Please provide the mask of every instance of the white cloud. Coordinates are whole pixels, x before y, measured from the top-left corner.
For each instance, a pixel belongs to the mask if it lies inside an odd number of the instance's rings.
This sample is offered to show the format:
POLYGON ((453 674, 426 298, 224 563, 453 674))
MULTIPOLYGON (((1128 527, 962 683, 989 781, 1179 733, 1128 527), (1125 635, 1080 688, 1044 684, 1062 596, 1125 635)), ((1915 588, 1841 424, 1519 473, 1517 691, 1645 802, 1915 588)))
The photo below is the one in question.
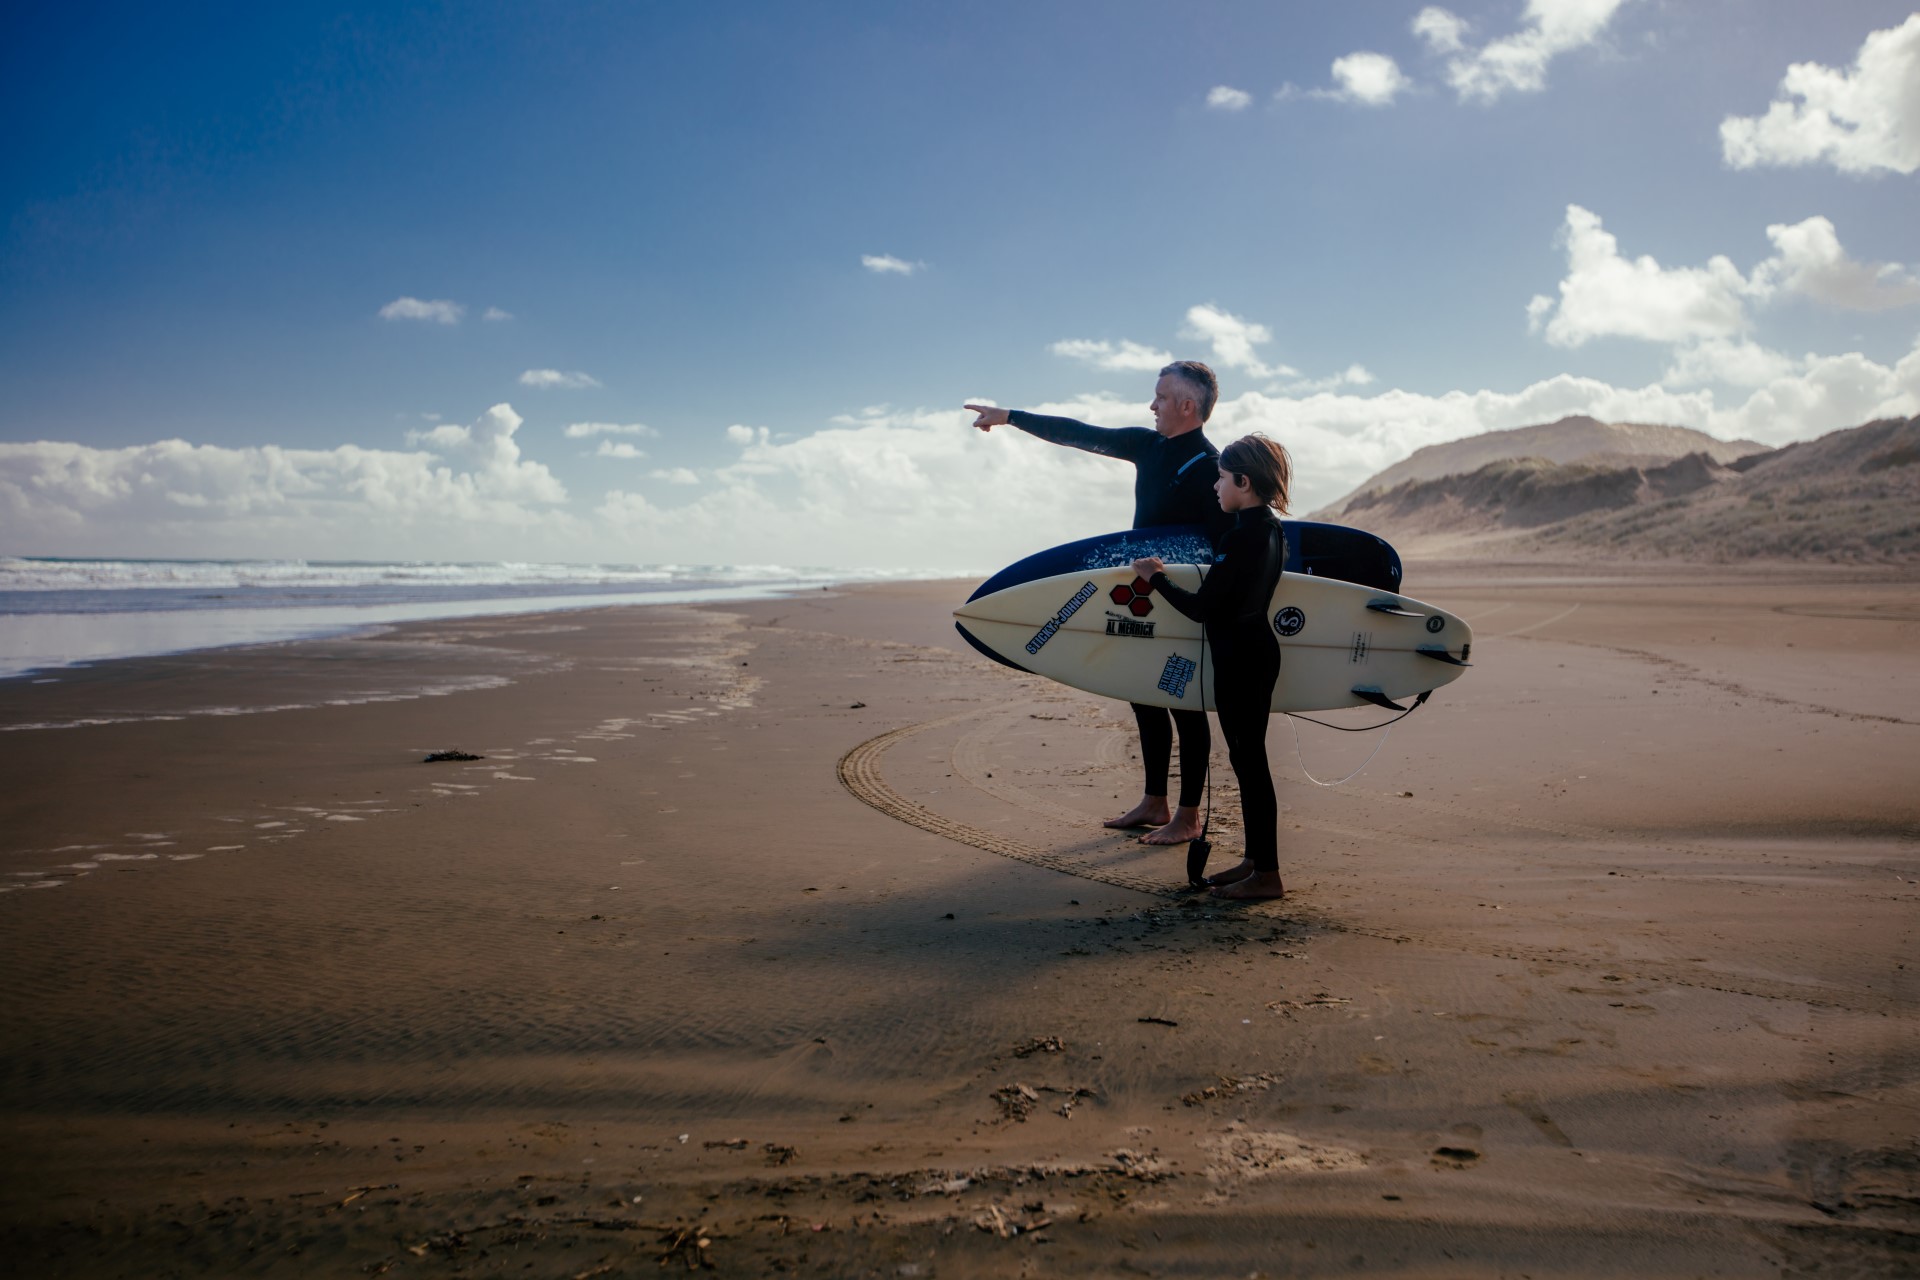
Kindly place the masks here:
POLYGON ((909 261, 887 254, 879 255, 863 255, 861 260, 864 268, 876 274, 897 274, 905 276, 911 276, 924 267, 924 263, 909 261))
MULTIPOLYGON (((602 545, 630 544, 685 558, 704 546, 704 558, 964 570, 990 570, 1044 545, 1125 526, 1131 507, 1132 469, 1007 430, 974 432, 964 411, 873 412, 787 443, 756 438, 735 464, 717 469, 686 505, 670 505, 633 493, 611 492, 595 514, 613 528, 602 545), (743 524, 740 511, 758 512, 758 521, 743 524)), ((1719 437, 1782 443, 1884 416, 1920 412, 1919 347, 1892 369, 1856 355, 1810 359, 1723 408, 1712 391, 1615 387, 1599 380, 1562 375, 1508 393, 1489 389, 1428 396, 1394 389, 1370 395, 1323 393, 1294 397, 1255 392, 1222 401, 1206 431, 1217 445, 1259 429, 1286 443, 1296 459, 1296 512, 1312 511, 1421 446, 1582 413, 1608 421, 1662 422, 1695 427, 1719 437)), ((1140 425, 1146 416, 1138 402, 1085 398, 1028 406, 1107 425, 1140 425)))
POLYGON ((1794 225, 1776 224, 1767 227, 1767 234, 1778 252, 1754 271, 1756 286, 1764 291, 1775 288, 1842 309, 1862 311, 1885 310, 1920 302, 1920 278, 1898 264, 1865 264, 1849 258, 1831 221, 1816 215, 1794 225))
POLYGON ((482 319, 489 322, 499 322, 513 319, 512 313, 495 306, 489 306, 483 314, 482 319))
POLYGON ((590 375, 580 371, 563 371, 552 369, 528 369, 518 377, 519 384, 536 389, 581 389, 598 388, 603 385, 590 375))
POLYGON ((1225 85, 1217 85, 1208 92, 1206 100, 1208 107, 1229 112, 1242 111, 1251 104, 1252 99, 1250 94, 1242 90, 1225 85))
POLYGON ((1187 327, 1183 335, 1205 341, 1209 344, 1213 357, 1212 363, 1224 368, 1237 369, 1257 377, 1294 376, 1299 372, 1287 365, 1268 366, 1260 359, 1254 348, 1271 341, 1272 334, 1264 325, 1244 320, 1210 304, 1200 304, 1190 308, 1186 314, 1187 327))
POLYGON ((472 473, 485 480, 490 491, 505 496, 537 502, 565 502, 565 489, 544 465, 523 460, 514 436, 524 420, 505 402, 492 407, 468 427, 444 424, 425 432, 408 432, 408 442, 426 445, 429 450, 466 461, 472 473))
POLYGON ((1604 230, 1599 216, 1577 205, 1568 205, 1562 238, 1567 249, 1569 273, 1560 283, 1558 303, 1537 296, 1528 306, 1530 322, 1554 345, 1577 348, 1595 337, 1620 336, 1670 343, 1732 337, 1746 328, 1745 301, 1755 290, 1727 257, 1715 254, 1704 267, 1665 268, 1649 255, 1630 260, 1620 254, 1616 238, 1604 230))
POLYGON ((1294 396, 1334 390, 1347 386, 1361 387, 1371 385, 1377 378, 1361 364, 1355 363, 1342 371, 1324 378, 1299 381, 1287 384, 1278 389, 1286 394, 1294 396))
MULTIPOLYGON (((423 450, 223 448, 172 440, 117 450, 60 442, 0 443, 0 543, 16 554, 559 560, 583 559, 989 571, 1039 547, 1126 525, 1131 508, 1132 468, 1006 430, 980 434, 965 411, 874 409, 791 441, 739 424, 726 433, 738 456, 687 481, 676 470, 646 473, 678 486, 674 503, 619 489, 571 503, 553 476, 513 447, 519 416, 501 404, 467 427, 438 426, 421 438, 423 450)), ((1890 368, 1856 353, 1795 359, 1750 391, 1722 403, 1712 390, 1619 386, 1564 374, 1513 391, 1248 393, 1221 402, 1207 430, 1218 445, 1258 428, 1285 442, 1296 457, 1296 510, 1312 511, 1420 446, 1581 413, 1605 420, 1670 423, 1778 445, 1877 418, 1920 413, 1920 344, 1890 368)), ((1084 398, 1028 406, 1107 425, 1143 425, 1147 415, 1138 400, 1084 398)))
POLYGON ((626 460, 637 460, 647 458, 647 453, 631 443, 622 441, 602 440, 593 456, 626 460))
POLYGON ((1527 307, 1529 328, 1557 346, 1578 347, 1598 337, 1623 337, 1678 345, 1717 344, 1677 364, 1688 378, 1715 368, 1745 371, 1727 381, 1749 386, 1763 368, 1777 367, 1777 360, 1759 360, 1750 344, 1731 343, 1750 327, 1749 307, 1785 296, 1802 296, 1829 307, 1869 312, 1920 303, 1920 278, 1897 264, 1864 264, 1848 256, 1831 221, 1817 214, 1796 224, 1774 224, 1765 229, 1777 252, 1745 275, 1724 255, 1713 255, 1704 267, 1664 267, 1651 256, 1625 257, 1597 214, 1570 204, 1561 235, 1568 253, 1568 274, 1559 284, 1559 298, 1536 294, 1527 307))
POLYGON ((649 473, 649 478, 677 485, 687 486, 700 484, 700 478, 697 472, 687 467, 676 467, 668 469, 655 469, 649 473))
POLYGON ((301 556, 348 559, 525 557, 523 539, 536 534, 556 559, 581 537, 584 526, 564 505, 569 495, 544 465, 521 458, 512 438, 521 421, 508 405, 498 405, 468 427, 435 427, 423 450, 399 451, 341 445, 331 449, 230 448, 170 440, 113 450, 53 441, 0 445, 0 545, 51 554, 218 556, 301 556))
POLYGON ((1435 52, 1451 53, 1445 77, 1462 101, 1490 103, 1509 92, 1537 92, 1545 87, 1547 69, 1554 58, 1594 43, 1626 0, 1528 0, 1524 13, 1525 26, 1517 33, 1491 42, 1474 52, 1462 43, 1466 23, 1443 7, 1431 6, 1421 11, 1414 20, 1413 29, 1435 52))
POLYGON ((1920 170, 1920 12, 1896 27, 1868 34, 1850 71, 1808 62, 1789 66, 1774 101, 1762 117, 1727 117, 1720 126, 1724 162, 1737 169, 1829 163, 1842 173, 1867 174, 1884 170, 1910 175, 1920 170))
POLYGON ((1790 377, 1805 368, 1804 363, 1745 339, 1711 339, 1676 349, 1672 363, 1661 379, 1665 385, 1700 385, 1718 382, 1737 387, 1759 387, 1790 377))
POLYGON ((403 296, 383 306, 378 313, 381 318, 388 320, 422 320, 447 325, 456 325, 464 313, 464 308, 454 302, 446 300, 423 300, 408 296, 403 296))
POLYGON ((1385 106, 1391 104, 1396 95, 1410 88, 1412 82, 1406 78, 1393 58, 1379 53, 1360 51, 1335 59, 1330 72, 1340 88, 1325 96, 1369 106, 1385 106))
POLYGON ((1115 371, 1156 372, 1175 359, 1170 353, 1127 340, 1117 343, 1101 340, 1072 339, 1055 342, 1048 348, 1053 354, 1082 361, 1100 369, 1115 371))
POLYGON ((641 423, 620 424, 597 422, 582 422, 567 425, 564 430, 565 438, 576 439, 607 435, 622 435, 642 437, 658 437, 660 433, 656 429, 641 423))
POLYGON ((1438 54, 1452 54, 1462 51, 1468 24, 1456 15, 1439 6, 1429 6, 1418 13, 1411 24, 1411 29, 1427 46, 1430 52, 1438 54))

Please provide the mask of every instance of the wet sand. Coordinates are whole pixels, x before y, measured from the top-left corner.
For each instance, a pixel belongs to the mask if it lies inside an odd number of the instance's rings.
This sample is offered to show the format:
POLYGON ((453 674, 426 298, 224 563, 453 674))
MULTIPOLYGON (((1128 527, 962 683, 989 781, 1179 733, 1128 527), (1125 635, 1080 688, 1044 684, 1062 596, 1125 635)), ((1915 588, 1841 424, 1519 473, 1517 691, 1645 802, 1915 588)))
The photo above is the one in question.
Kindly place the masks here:
MULTIPOLYGON (((1272 731, 1289 899, 1237 909, 1178 893, 1182 850, 1148 850, 1097 826, 1138 794, 1126 710, 989 664, 960 645, 946 614, 970 583, 893 584, 702 609, 671 606, 407 625, 382 636, 108 664, 46 684, 0 683, 0 1146, 0 1248, 16 1275, 636 1275, 707 1264, 723 1275, 1907 1275, 1920 1266, 1920 580, 1796 570, 1413 563, 1407 588, 1474 623, 1476 668, 1403 723, 1351 784, 1309 783, 1285 720, 1272 731), (483 754, 477 763, 420 763, 447 747, 483 754)), ((1306 769, 1342 777, 1379 741, 1300 726, 1306 769)), ((1213 805, 1229 850, 1235 796, 1218 761, 1213 805)))

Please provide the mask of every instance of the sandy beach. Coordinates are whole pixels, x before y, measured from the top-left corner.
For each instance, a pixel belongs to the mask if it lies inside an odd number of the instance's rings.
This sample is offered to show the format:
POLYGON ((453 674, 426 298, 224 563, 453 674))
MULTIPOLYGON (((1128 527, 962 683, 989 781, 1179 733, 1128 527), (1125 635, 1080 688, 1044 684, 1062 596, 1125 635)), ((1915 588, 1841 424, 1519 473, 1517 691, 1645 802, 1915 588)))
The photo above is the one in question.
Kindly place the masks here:
MULTIPOLYGON (((1140 789, 1126 708, 988 664, 959 642, 947 614, 972 583, 892 583, 718 607, 658 606, 408 624, 381 635, 135 660, 0 685, 1 1250, 18 1276, 291 1275, 872 1275, 1902 1276, 1920 1266, 1920 586, 1909 571, 1411 562, 1405 588, 1472 621, 1476 668, 1379 740, 1273 723, 1287 901, 1237 909, 1180 891, 1182 850, 1152 850, 1098 826, 1140 789), (483 760, 423 764, 449 748, 483 760)), ((1236 800, 1221 758, 1213 794, 1220 860, 1233 850, 1236 800)))

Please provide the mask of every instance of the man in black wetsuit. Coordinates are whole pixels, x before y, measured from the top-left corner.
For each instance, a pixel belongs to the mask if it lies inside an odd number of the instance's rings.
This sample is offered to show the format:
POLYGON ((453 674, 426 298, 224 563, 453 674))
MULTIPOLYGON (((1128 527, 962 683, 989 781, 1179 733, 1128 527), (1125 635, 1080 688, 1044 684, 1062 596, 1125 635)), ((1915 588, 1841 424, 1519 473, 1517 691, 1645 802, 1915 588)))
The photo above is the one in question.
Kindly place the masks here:
MULTIPOLYGON (((1155 428, 1100 428, 1066 418, 972 404, 963 407, 978 414, 973 425, 984 431, 1006 423, 1045 440, 1133 463, 1136 469, 1133 529, 1182 524, 1204 525, 1215 546, 1231 522, 1214 495, 1219 450, 1204 436, 1203 427, 1218 398, 1217 378, 1204 363, 1180 360, 1161 369, 1151 407, 1155 428)), ((1131 704, 1140 735, 1145 779, 1142 798, 1130 811, 1103 824, 1111 828, 1153 827, 1142 839, 1144 843, 1172 845, 1194 840, 1202 834, 1200 806, 1211 742, 1206 713, 1131 704), (1178 808, 1169 808, 1168 775, 1175 728, 1180 742, 1181 787, 1178 808)))

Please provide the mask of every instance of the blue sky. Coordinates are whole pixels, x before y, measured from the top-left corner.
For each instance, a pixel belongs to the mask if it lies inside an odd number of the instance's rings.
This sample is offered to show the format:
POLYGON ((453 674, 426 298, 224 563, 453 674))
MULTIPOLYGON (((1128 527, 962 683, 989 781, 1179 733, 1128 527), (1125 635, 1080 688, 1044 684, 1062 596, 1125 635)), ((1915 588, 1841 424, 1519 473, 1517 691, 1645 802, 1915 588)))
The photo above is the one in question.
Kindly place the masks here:
POLYGON ((663 4, 44 6, 7 17, 0 41, 0 200, 0 553, 694 561, 987 569, 1038 545, 1125 523, 1126 469, 964 426, 968 397, 1137 425, 1160 357, 1207 358, 1224 381, 1216 440, 1260 427, 1295 448, 1303 508, 1330 500, 1420 444, 1582 412, 1781 442, 1920 407, 1920 17, 1911 3, 1678 0, 1157 4, 663 4))

